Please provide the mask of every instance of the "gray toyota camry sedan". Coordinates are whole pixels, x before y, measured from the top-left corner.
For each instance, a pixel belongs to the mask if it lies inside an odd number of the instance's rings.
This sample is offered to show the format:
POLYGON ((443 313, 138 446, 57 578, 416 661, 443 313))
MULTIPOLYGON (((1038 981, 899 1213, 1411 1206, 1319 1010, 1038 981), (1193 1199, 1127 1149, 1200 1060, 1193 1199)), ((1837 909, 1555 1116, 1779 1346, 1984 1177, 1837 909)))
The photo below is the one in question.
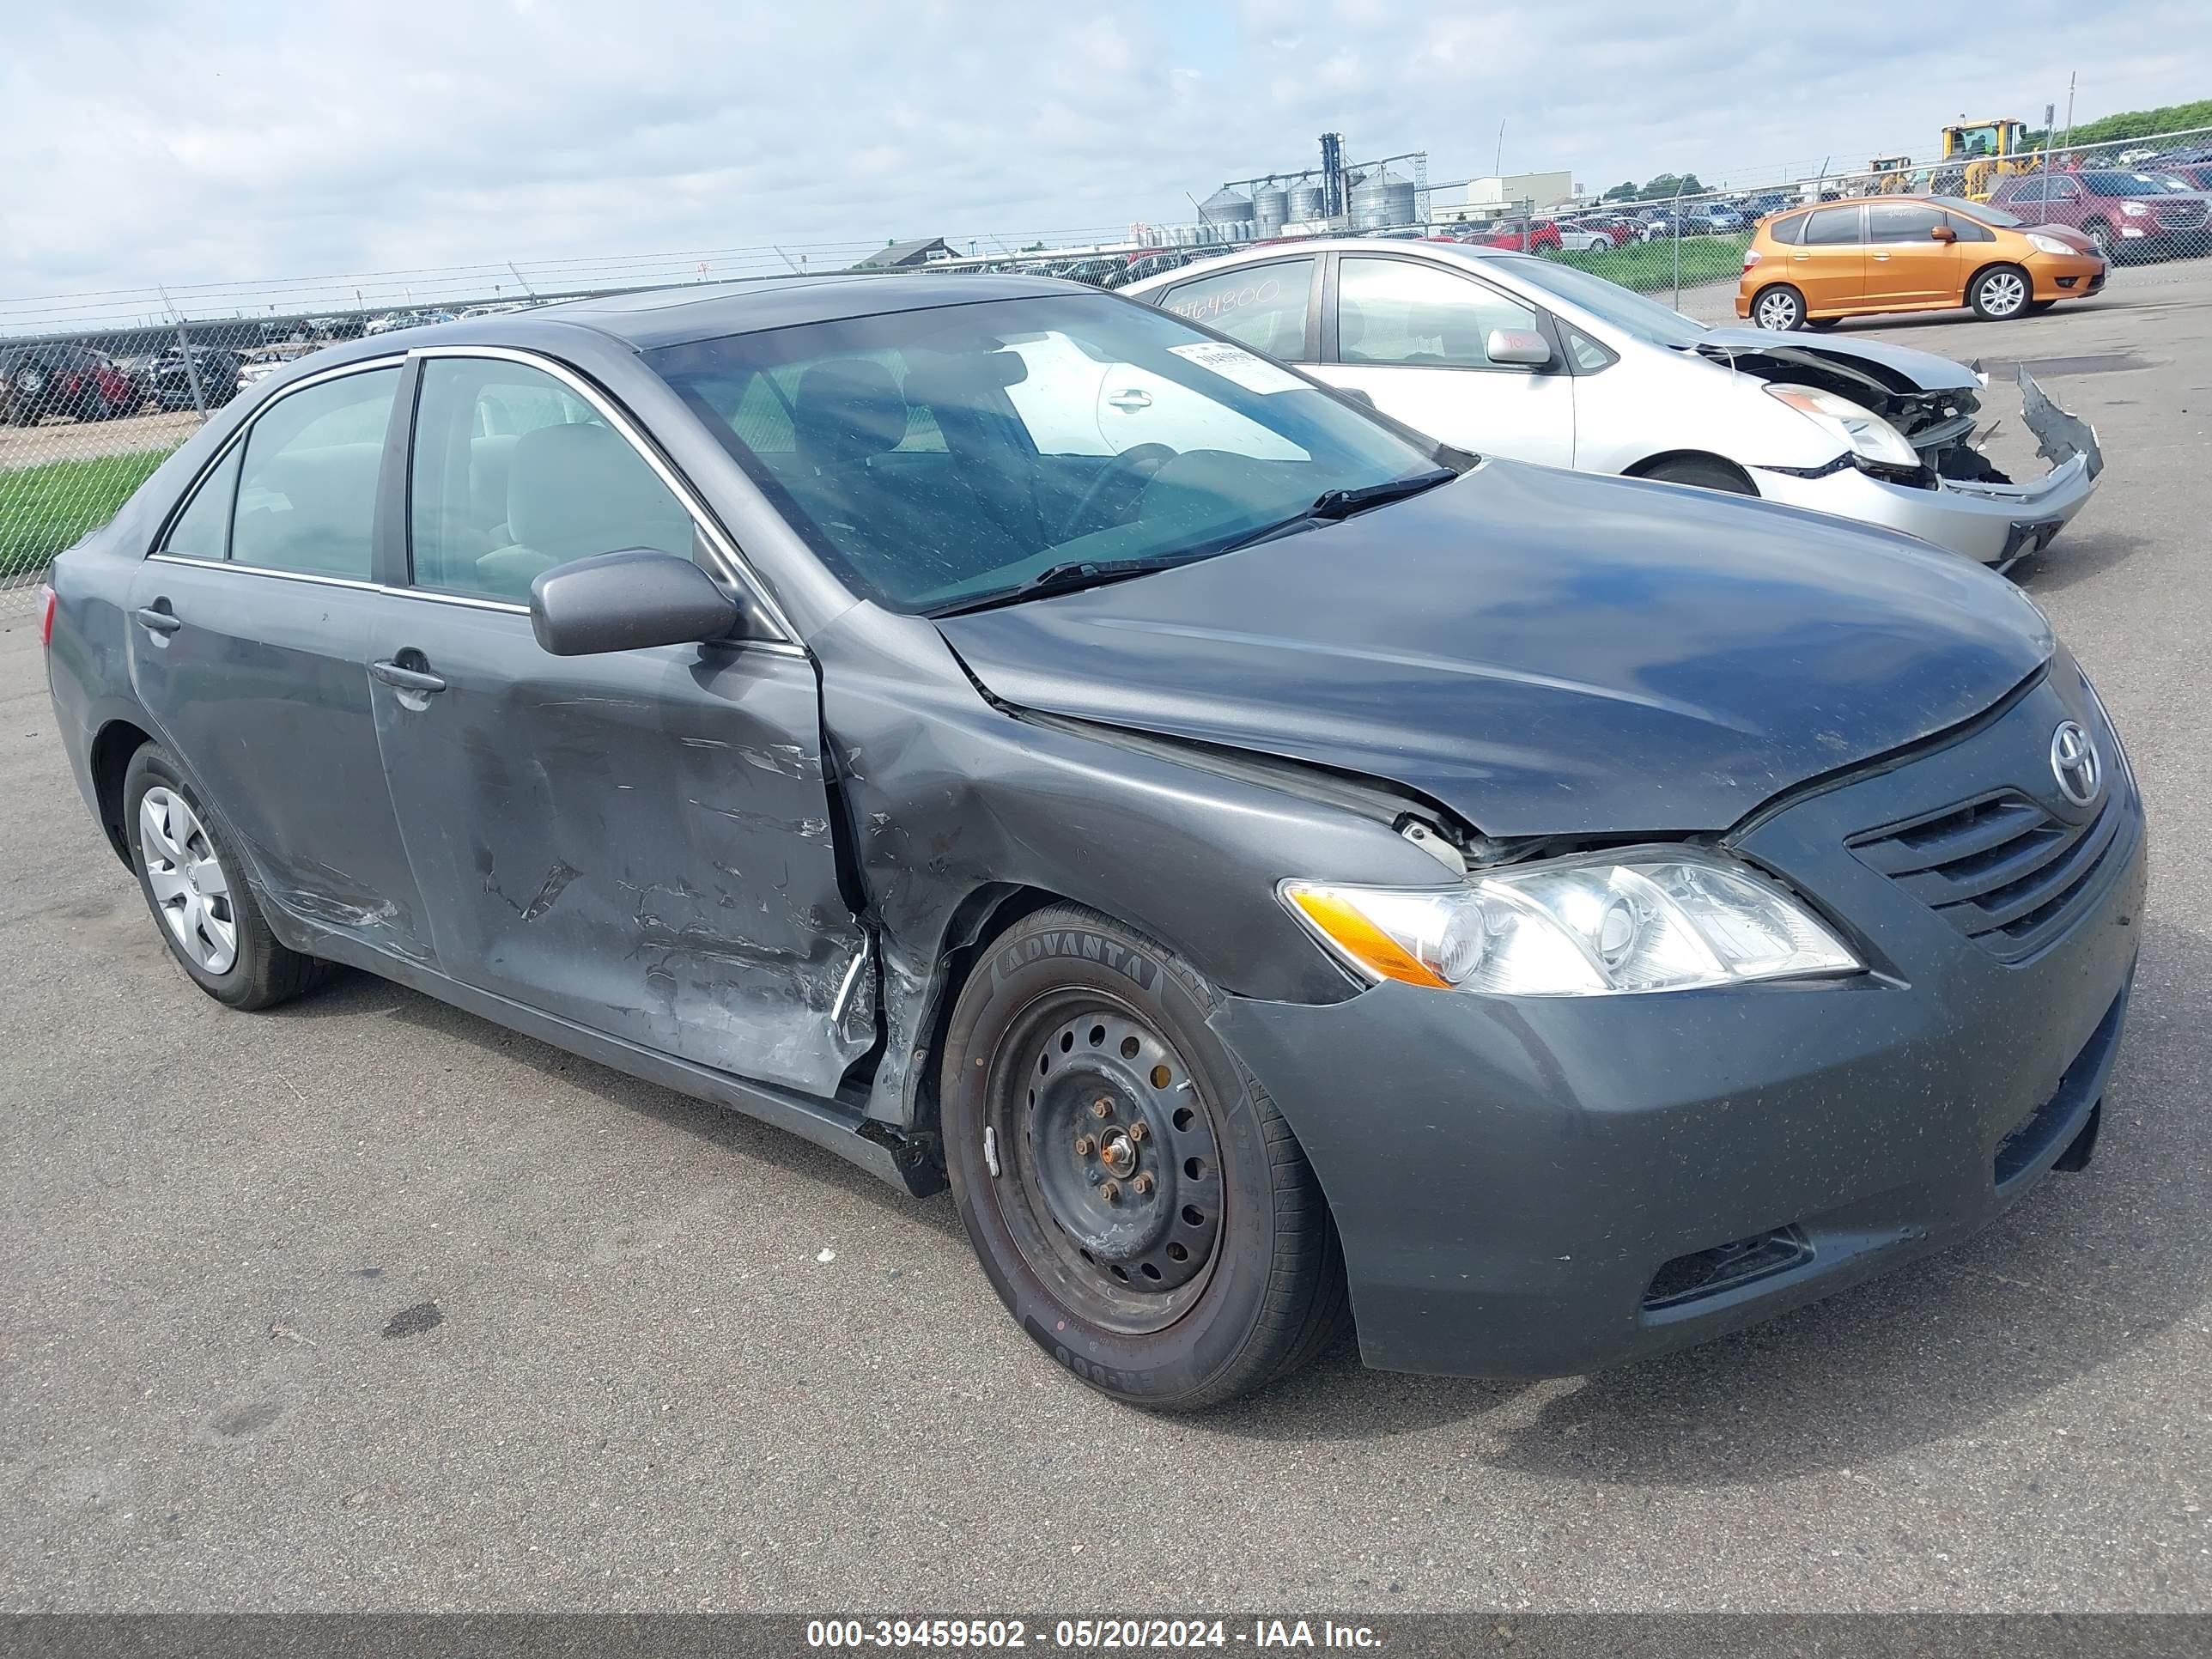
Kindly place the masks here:
POLYGON ((1124 1401, 1193 1408, 1267 1382, 1353 1328, 1372 1365, 1512 1376, 1575 1371, 1713 1335, 1957 1239, 2092 1150, 2136 955, 2146 832, 2122 744, 2078 665, 2008 583, 1911 540, 1770 503, 1483 459, 1437 444, 1205 328, 1124 299, 1040 279, 923 274, 691 288, 400 331, 320 351, 250 389, 168 460, 110 525, 56 560, 46 617, 52 701, 80 788, 185 975, 233 1009, 269 1007, 345 964, 811 1139, 917 1195, 948 1184, 987 1275, 1023 1329, 1061 1366, 1124 1401))

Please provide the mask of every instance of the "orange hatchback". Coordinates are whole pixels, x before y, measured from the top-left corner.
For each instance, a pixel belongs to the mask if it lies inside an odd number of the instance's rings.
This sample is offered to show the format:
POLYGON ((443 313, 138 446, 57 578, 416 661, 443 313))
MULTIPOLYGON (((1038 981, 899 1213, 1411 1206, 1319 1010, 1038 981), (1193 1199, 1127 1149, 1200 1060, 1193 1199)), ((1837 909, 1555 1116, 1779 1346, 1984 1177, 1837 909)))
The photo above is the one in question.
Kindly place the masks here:
POLYGON ((2095 294, 2106 283, 2106 264, 2083 234, 2063 225, 2030 226, 2002 210, 1953 197, 1882 197, 1813 205, 1771 216, 1760 223, 1745 254, 1735 313, 1761 328, 1780 331, 1828 325, 1846 316, 1971 307, 1984 319, 2008 319, 2043 311, 2058 301, 2095 294))

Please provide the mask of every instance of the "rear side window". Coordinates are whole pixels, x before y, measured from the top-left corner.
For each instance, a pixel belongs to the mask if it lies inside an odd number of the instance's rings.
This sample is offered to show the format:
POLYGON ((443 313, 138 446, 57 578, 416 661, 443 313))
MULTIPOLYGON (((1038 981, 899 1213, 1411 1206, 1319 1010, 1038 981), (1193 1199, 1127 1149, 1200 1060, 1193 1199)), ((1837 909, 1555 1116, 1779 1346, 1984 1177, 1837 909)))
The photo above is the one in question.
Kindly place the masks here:
POLYGON ((1862 210, 1856 206, 1818 210, 1810 216, 1804 240, 1807 246, 1839 246, 1857 244, 1860 240, 1862 210))
POLYGON ((695 533, 689 512, 628 439, 555 378, 536 368, 498 360, 436 357, 424 362, 418 402, 410 485, 410 537, 414 585, 434 592, 526 604, 534 576, 562 563, 601 553, 645 548, 690 558, 695 533))
POLYGON ((1158 301, 1161 310, 1215 329, 1253 349, 1282 359, 1297 360, 1304 357, 1308 305, 1315 261, 1310 257, 1211 275, 1169 289, 1158 301))
POLYGON ((376 491, 387 426, 400 375, 396 367, 349 375, 283 396, 260 415, 246 436, 231 540, 232 562, 265 569, 368 580, 376 491))
POLYGON ((173 526, 160 550, 177 556, 214 561, 225 560, 232 508, 243 450, 234 445, 222 464, 204 480, 173 526))
POLYGON ((1776 220, 1768 227, 1771 240, 1786 246, 1797 246, 1802 244, 1808 216, 1800 214, 1776 220))

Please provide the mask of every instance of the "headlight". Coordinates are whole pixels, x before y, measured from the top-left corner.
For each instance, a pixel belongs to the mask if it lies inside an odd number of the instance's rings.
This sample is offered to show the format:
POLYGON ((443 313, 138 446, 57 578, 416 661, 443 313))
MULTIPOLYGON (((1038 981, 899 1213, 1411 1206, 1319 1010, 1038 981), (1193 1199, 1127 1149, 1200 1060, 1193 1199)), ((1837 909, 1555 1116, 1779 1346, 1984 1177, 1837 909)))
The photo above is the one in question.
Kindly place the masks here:
POLYGON ((2058 239, 2039 233, 2030 232, 2027 237, 2032 247, 2039 252, 2062 256, 2076 254, 2077 251, 2058 239))
POLYGON ((1869 410, 1830 392, 1810 386, 1770 384, 1764 387, 1769 394, 1837 433, 1856 455, 1883 465, 1917 469, 1921 464, 1917 452, 1893 426, 1869 410))
POLYGON ((2148 216, 2150 210, 2142 204, 2130 202, 2122 205, 2121 211, 2125 216, 2133 217, 2148 216))
POLYGON ((1838 975, 1861 970, 1863 964, 1826 927, 1774 884, 1735 860, 1680 847, 1650 847, 1536 863, 1470 878, 1467 884, 1443 890, 1382 889, 1298 881, 1282 884, 1283 902, 1332 950, 1364 975, 1443 989, 1498 995, 1557 996, 1669 991, 1764 980, 1838 975))

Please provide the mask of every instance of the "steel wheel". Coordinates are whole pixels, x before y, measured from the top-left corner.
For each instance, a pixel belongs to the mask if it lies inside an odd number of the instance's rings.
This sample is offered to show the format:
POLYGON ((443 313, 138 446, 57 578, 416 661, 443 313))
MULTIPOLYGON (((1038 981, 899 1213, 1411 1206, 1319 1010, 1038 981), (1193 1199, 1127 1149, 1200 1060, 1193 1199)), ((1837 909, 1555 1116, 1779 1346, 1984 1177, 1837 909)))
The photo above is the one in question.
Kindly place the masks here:
POLYGON ((1802 319, 1802 303, 1795 293, 1788 289, 1773 289, 1762 293, 1755 301, 1753 320, 1759 327, 1773 331, 1790 331, 1796 329, 1802 319))
POLYGON ((2030 296, 2027 283, 2018 273, 2006 270, 1990 273, 1983 279, 1981 289, 1982 308, 1987 316, 1998 319, 2008 318, 2017 313, 2025 307, 2030 296))
POLYGON ((1008 1030, 986 1106, 986 1120, 1002 1187, 1005 1216, 1022 1256, 1073 1312, 1104 1328, 1133 1335, 1161 1330, 1182 1317, 1202 1294, 1215 1261, 1224 1200, 1214 1114, 1182 1055, 1145 1018, 1091 990, 1071 991, 1040 999, 1008 1030))
POLYGON ((184 951, 210 975, 228 973, 237 958, 237 921, 228 884, 204 826, 181 794, 166 787, 147 789, 139 810, 140 849, 157 910, 184 951))

